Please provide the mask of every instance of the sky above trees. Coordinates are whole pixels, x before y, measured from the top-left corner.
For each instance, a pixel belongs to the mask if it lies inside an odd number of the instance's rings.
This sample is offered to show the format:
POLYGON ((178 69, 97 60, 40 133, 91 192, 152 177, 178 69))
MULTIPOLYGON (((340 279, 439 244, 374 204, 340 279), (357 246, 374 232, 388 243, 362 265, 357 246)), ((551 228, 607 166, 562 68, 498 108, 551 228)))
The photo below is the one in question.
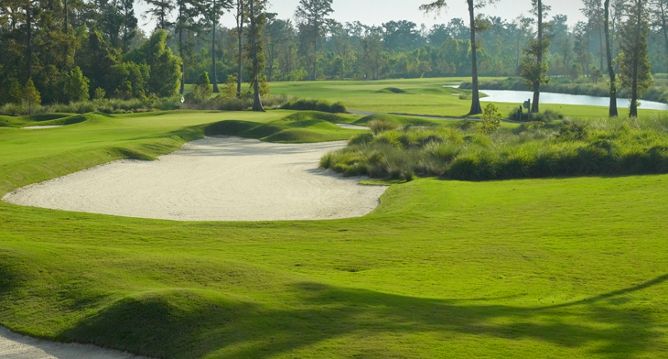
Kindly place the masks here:
MULTIPOLYGON (((430 27, 434 24, 441 24, 455 17, 466 18, 467 14, 466 0, 451 0, 449 7, 441 16, 425 14, 418 9, 419 4, 427 1, 405 0, 334 0, 333 5, 335 12, 332 17, 341 22, 359 21, 369 25, 377 25, 392 20, 409 20, 419 24, 423 23, 430 27)), ((489 6, 480 12, 489 15, 497 16, 507 19, 513 19, 521 15, 529 15, 530 0, 501 0, 495 5, 489 6)), ((580 10, 583 6, 582 0, 545 0, 546 5, 552 6, 551 14, 566 14, 569 18, 569 25, 573 26, 578 20, 585 20, 580 10)), ((270 0, 270 11, 278 13, 280 19, 293 18, 299 0, 270 0)), ((155 25, 148 19, 140 19, 140 23, 145 31, 151 32, 155 25)), ((234 19, 229 13, 223 17, 223 25, 230 27, 234 25, 234 19)), ((137 4, 138 13, 143 13, 146 5, 143 1, 137 4)))

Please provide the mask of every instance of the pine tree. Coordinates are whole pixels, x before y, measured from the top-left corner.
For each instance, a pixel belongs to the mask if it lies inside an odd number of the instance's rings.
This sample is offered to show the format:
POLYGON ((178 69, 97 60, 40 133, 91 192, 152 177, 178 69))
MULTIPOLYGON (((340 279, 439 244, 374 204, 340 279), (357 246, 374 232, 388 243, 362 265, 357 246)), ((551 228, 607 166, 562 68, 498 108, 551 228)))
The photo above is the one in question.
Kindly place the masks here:
POLYGON ((266 0, 249 0, 249 12, 250 28, 248 34, 249 48, 252 60, 251 73, 251 84, 253 88, 253 111, 265 112, 261 99, 261 83, 264 70, 264 41, 263 37, 264 31, 264 27, 266 23, 266 0))
POLYGON ((65 78, 63 87, 65 100, 68 102, 76 102, 88 100, 89 96, 89 83, 88 79, 84 75, 80 68, 77 65, 73 70, 69 72, 65 78))
POLYGON ((171 22, 169 20, 170 13, 175 9, 174 0, 144 0, 149 5, 148 14, 153 18, 157 20, 157 28, 164 30, 168 29, 171 25, 171 22))
POLYGON ((648 36, 649 30, 647 0, 629 0, 629 5, 627 9, 626 20, 622 26, 621 33, 621 55, 620 62, 622 86, 630 90, 631 94, 630 117, 637 117, 638 113, 639 99, 643 92, 648 89, 652 82, 651 69, 648 53, 648 36))
MULTIPOLYGON (((477 18, 474 10, 496 2, 498 0, 467 0, 469 16, 469 32, 470 38, 471 68, 472 86, 471 107, 469 114, 473 115, 482 113, 482 108, 480 104, 479 82, 478 71, 478 47, 476 33, 478 29, 477 18)), ((437 0, 430 3, 425 4, 419 7, 422 10, 428 12, 440 11, 447 7, 447 1, 443 0, 437 0)))
POLYGON ((525 55, 520 68, 520 74, 530 83, 533 93, 533 101, 531 107, 531 112, 538 113, 540 109, 540 100, 541 84, 547 83, 547 64, 545 57, 549 44, 549 40, 545 37, 544 21, 546 12, 549 11, 549 7, 543 4, 542 0, 532 0, 533 9, 537 19, 537 31, 536 38, 530 41, 528 48, 525 51, 525 55))
POLYGON ((28 111, 29 115, 32 115, 34 107, 41 105, 41 96, 32 79, 29 78, 26 83, 24 87, 23 94, 23 101, 28 107, 28 111))
POLYGON ((310 70, 310 80, 316 80, 318 75, 319 40, 324 36, 325 25, 331 20, 327 17, 334 11, 332 7, 332 0, 300 0, 295 15, 298 20, 298 24, 307 35, 307 41, 309 42, 310 70))

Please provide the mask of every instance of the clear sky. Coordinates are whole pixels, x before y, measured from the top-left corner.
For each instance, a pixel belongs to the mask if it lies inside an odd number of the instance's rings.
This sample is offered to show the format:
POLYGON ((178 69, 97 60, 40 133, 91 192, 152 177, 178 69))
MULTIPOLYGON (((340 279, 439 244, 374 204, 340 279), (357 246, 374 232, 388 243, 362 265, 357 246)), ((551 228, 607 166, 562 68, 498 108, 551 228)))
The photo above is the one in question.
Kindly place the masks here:
MULTIPOLYGON (((465 0, 449 0, 449 7, 439 16, 425 14, 418 9, 419 5, 429 0, 333 0, 333 7, 335 11, 332 16, 339 22, 347 22, 358 21, 371 25, 379 25, 385 21, 405 19, 420 24, 424 23, 429 26, 439 23, 444 23, 454 17, 467 18, 467 6, 465 0)), ((527 15, 531 0, 500 0, 494 5, 488 6, 479 11, 484 14, 497 16, 508 19, 513 19, 523 14, 527 15)), ((569 24, 573 25, 578 21, 584 19, 579 10, 583 7, 582 0, 544 0, 545 4, 552 7, 550 14, 566 14, 569 18, 569 24)), ((299 0, 270 0, 271 11, 278 13, 280 18, 288 18, 292 19, 299 0)), ((154 25, 147 19, 141 19, 140 22, 145 30, 151 30, 154 25)), ((231 26, 234 22, 231 15, 227 14, 223 19, 223 23, 227 26, 231 26)), ((137 9, 142 13, 146 3, 140 2, 137 9)))

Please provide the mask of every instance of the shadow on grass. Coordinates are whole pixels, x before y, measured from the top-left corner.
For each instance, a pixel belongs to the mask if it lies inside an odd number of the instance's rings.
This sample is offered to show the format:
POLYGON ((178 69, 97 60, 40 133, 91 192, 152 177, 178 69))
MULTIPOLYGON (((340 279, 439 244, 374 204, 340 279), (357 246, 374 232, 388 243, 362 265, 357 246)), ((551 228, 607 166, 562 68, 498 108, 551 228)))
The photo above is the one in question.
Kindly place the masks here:
POLYGON ((344 335, 364 337, 387 334, 397 336, 423 333, 442 334, 444 340, 455 335, 468 335, 512 340, 531 339, 569 348, 592 345, 593 354, 610 358, 626 358, 653 350, 661 335, 651 313, 643 308, 623 306, 630 299, 623 296, 643 289, 664 284, 668 278, 668 273, 641 284, 570 303, 540 307, 521 307, 502 305, 469 304, 465 301, 420 298, 301 282, 290 289, 298 300, 297 309, 277 309, 232 299, 216 293, 187 290, 156 292, 123 300, 82 322, 75 328, 61 335, 62 339, 82 341, 157 357, 199 357, 210 354, 220 357, 264 357, 284 353, 344 335))

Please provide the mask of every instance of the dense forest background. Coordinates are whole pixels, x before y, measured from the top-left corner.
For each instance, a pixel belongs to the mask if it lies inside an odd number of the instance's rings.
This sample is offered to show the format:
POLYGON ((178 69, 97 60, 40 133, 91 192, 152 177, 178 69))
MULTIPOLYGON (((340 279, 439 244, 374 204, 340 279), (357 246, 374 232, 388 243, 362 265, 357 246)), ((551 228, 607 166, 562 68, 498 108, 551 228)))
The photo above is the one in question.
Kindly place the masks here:
MULTIPOLYGON (((252 69, 248 43, 248 10, 231 0, 146 0, 150 8, 146 14, 137 13, 134 0, 2 0, 0 11, 0 104, 17 101, 33 90, 42 103, 71 102, 103 97, 131 98, 151 95, 161 97, 173 96, 182 90, 179 82, 192 83, 201 80, 203 73, 208 71, 209 81, 223 84, 249 78, 252 69), (157 28, 151 35, 138 27, 138 17, 148 16, 156 20, 157 28), (231 28, 219 26, 223 17, 233 18, 239 26, 231 28)), ((469 29, 466 21, 456 18, 447 23, 428 28, 407 20, 391 21, 378 26, 370 26, 359 22, 339 23, 332 18, 331 0, 311 0, 306 3, 325 7, 298 10, 294 19, 280 19, 274 14, 264 12, 258 20, 261 42, 254 45, 261 51, 262 81, 333 79, 378 79, 453 76, 469 76, 471 72, 469 29)), ((585 1, 583 12, 589 20, 569 27, 567 16, 550 13, 545 27, 549 44, 547 55, 549 76, 592 81, 605 81, 606 66, 601 1, 585 1)), ((535 18, 521 17, 511 20, 479 15, 477 19, 479 73, 484 76, 517 76, 524 50, 535 32, 535 18)), ((649 21, 648 51, 653 73, 668 72, 668 36, 666 32, 665 0, 659 0, 646 6, 656 6, 649 21)), ((612 29, 615 57, 621 48, 618 31, 625 1, 613 1, 612 29)))

